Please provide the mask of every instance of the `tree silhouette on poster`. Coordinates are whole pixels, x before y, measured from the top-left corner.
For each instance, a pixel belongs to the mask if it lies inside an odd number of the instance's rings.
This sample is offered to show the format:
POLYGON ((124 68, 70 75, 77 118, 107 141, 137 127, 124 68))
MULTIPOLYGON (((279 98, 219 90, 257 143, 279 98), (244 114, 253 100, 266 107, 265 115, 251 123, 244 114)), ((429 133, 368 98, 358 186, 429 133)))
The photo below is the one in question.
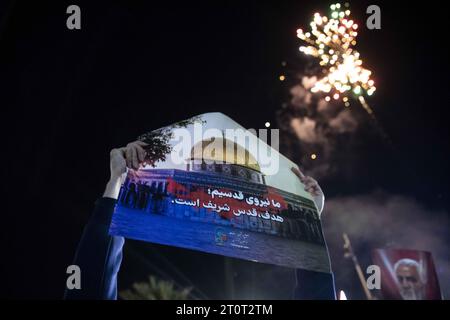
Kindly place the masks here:
POLYGON ((138 140, 142 141, 148 144, 148 146, 144 148, 146 152, 146 156, 144 161, 151 166, 155 168, 157 161, 165 161, 166 157, 172 150, 170 143, 169 143, 173 136, 173 129, 180 128, 185 128, 189 125, 196 123, 197 122, 204 123, 207 121, 202 121, 200 115, 192 118, 178 122, 169 126, 163 128, 148 132, 138 137, 138 140))

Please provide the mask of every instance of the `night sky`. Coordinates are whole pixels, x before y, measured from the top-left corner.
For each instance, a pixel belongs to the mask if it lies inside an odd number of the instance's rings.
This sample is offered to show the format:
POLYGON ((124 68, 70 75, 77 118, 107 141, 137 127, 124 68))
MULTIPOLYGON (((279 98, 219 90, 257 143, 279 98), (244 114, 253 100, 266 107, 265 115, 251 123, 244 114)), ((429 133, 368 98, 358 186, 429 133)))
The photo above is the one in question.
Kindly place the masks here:
MULTIPOLYGON (((101 2, 83 1, 63 1, 47 2, 5 1, 0 6, 0 53, 1 103, 3 114, 4 199, 7 210, 3 211, 0 297, 6 298, 61 299, 64 291, 66 266, 70 265, 83 227, 90 215, 95 199, 101 195, 109 176, 109 149, 127 144, 144 132, 205 112, 220 111, 247 128, 263 128, 266 121, 277 124, 277 111, 290 99, 289 89, 296 81, 295 76, 280 82, 279 74, 295 75, 302 72, 305 62, 298 51, 297 27, 306 25, 314 11, 325 12, 331 1, 186 1, 182 2, 116 1, 101 2), (80 5, 82 13, 82 29, 75 32, 66 28, 66 7, 71 4, 80 5)), ((325 179, 321 185, 328 199, 359 196, 381 190, 385 196, 393 194, 415 200, 430 221, 436 220, 448 230, 449 192, 448 59, 450 55, 442 40, 448 19, 442 4, 429 2, 420 6, 414 2, 350 1, 353 14, 361 21, 369 4, 379 4, 382 15, 382 30, 360 29, 358 48, 367 67, 373 70, 378 91, 369 99, 381 123, 393 142, 394 148, 387 147, 382 140, 371 137, 357 148, 359 162, 350 175, 340 179, 325 179)), ((197 297, 227 298, 232 290, 225 280, 224 265, 232 263, 235 283, 249 282, 241 287, 235 284, 233 297, 285 298, 291 289, 279 285, 272 277, 285 271, 238 261, 227 261, 222 257, 130 241, 126 246, 120 284, 124 287, 151 274, 174 281, 181 286, 195 286, 197 297)), ((364 298, 351 262, 341 260, 338 246, 331 243, 330 252, 338 289, 345 288, 348 297, 364 298)), ((352 238, 359 246, 363 264, 368 264, 366 255, 371 245, 364 246, 364 239, 352 238)), ((328 222, 326 208, 323 217, 326 237, 332 218, 328 222)), ((439 235, 445 245, 450 240, 449 231, 439 235)), ((341 154, 339 161, 344 162, 347 154, 341 154)), ((449 280, 440 278, 441 285, 449 280)))

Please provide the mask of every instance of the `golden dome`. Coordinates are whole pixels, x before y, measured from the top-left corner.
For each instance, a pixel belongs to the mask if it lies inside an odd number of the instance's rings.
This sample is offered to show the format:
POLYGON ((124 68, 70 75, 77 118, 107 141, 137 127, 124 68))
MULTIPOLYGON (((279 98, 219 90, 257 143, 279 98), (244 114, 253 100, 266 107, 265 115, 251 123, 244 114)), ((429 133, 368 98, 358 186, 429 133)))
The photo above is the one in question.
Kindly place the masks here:
POLYGON ((254 156, 252 156, 248 150, 234 142, 220 137, 216 137, 209 140, 204 140, 197 143, 194 146, 191 150, 191 160, 215 161, 217 163, 225 163, 238 165, 246 167, 261 173, 260 167, 254 156), (207 150, 204 149, 212 144, 207 150))

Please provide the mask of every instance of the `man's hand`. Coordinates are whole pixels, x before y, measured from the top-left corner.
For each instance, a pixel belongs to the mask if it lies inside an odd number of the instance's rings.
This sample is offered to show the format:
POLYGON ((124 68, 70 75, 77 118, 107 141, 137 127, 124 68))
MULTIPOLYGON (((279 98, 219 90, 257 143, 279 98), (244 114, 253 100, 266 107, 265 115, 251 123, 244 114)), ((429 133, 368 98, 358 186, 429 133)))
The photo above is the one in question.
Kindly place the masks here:
POLYGON ((127 167, 131 169, 138 170, 141 163, 143 164, 146 152, 143 148, 147 144, 141 141, 135 141, 130 143, 125 147, 112 149, 110 153, 110 160, 111 178, 121 177, 125 173, 127 167))
POLYGON ((110 166, 111 176, 109 181, 107 184, 103 197, 107 197, 117 199, 120 189, 120 187, 123 181, 128 168, 134 170, 138 170, 141 164, 145 164, 144 161, 146 151, 142 148, 148 144, 141 141, 135 141, 130 143, 125 147, 112 149, 110 153, 110 166))
POLYGON ((306 191, 312 195, 317 206, 319 213, 320 214, 323 209, 324 205, 324 196, 323 192, 321 188, 316 180, 309 176, 305 176, 298 168, 294 167, 291 168, 291 169, 293 173, 297 176, 304 185, 305 187, 305 191, 306 191))

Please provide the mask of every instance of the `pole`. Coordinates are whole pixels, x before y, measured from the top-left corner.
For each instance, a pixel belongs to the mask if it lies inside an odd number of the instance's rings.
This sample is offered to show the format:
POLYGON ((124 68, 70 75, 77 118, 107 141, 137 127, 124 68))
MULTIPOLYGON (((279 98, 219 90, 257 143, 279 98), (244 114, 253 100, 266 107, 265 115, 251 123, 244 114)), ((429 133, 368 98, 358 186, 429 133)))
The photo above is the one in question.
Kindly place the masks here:
POLYGON ((347 258, 351 258, 352 260, 362 286, 367 299, 369 300, 373 300, 373 297, 366 284, 366 280, 364 276, 363 272, 356 256, 353 251, 350 240, 347 234, 343 232, 344 246, 345 252, 344 256, 347 258))

